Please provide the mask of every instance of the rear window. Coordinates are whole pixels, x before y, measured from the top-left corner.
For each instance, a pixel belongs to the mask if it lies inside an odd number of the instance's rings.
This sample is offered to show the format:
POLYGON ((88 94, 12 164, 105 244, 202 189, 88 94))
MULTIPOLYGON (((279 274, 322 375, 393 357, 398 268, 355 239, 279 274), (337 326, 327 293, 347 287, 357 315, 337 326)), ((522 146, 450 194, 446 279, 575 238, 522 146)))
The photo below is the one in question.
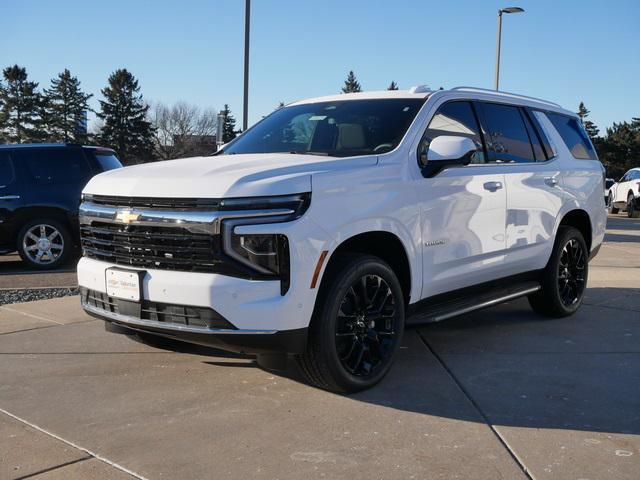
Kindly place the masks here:
POLYGON ((576 118, 561 114, 552 112, 544 112, 554 126, 563 140, 565 144, 575 158, 582 159, 597 160, 598 158, 594 148, 587 134, 580 123, 576 118))
POLYGON ((10 184, 14 181, 14 171, 12 163, 9 154, 5 152, 0 152, 0 188, 6 186, 10 184))
POLYGON ((63 148, 34 148, 32 149, 16 149, 13 154, 16 161, 25 167, 25 170, 35 183, 40 184, 54 184, 58 185, 71 184, 87 180, 92 176, 86 159, 81 149, 63 148))
POLYGON ((112 151, 98 151, 93 152, 94 157, 99 164, 102 170, 105 171, 121 168, 122 164, 112 151))

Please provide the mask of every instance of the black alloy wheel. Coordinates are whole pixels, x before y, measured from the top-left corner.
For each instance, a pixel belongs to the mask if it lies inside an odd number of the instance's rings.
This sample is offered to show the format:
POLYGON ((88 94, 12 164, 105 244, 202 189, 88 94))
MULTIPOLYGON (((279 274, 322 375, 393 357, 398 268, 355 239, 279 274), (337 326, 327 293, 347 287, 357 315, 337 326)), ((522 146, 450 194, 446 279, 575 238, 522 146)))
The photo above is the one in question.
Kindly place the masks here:
POLYGON ((586 270, 587 256, 580 243, 575 238, 571 238, 564 246, 560 258, 558 273, 558 289, 561 301, 566 307, 570 307, 574 305, 581 299, 584 292, 586 280, 585 271, 586 270))
POLYGON ((588 248, 582 233, 574 227, 568 226, 560 226, 557 233, 552 253, 547 265, 540 275, 540 283, 541 289, 528 297, 529 303, 535 312, 552 317, 562 317, 571 315, 577 311, 582 303, 586 289, 588 274, 588 248))
POLYGON ((397 340, 396 329, 397 331, 396 300, 391 289, 385 280, 377 275, 364 275, 353 284, 347 291, 340 305, 338 312, 335 330, 336 344, 336 349, 342 365, 348 372, 355 376, 365 376, 370 375, 390 361, 397 340))

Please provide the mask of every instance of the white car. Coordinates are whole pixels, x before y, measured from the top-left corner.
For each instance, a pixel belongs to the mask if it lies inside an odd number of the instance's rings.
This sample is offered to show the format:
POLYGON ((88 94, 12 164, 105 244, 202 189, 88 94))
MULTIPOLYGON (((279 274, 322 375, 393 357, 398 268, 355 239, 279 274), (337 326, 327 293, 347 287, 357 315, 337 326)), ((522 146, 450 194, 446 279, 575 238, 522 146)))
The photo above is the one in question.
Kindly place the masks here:
POLYGON ((607 203, 610 213, 615 214, 621 210, 627 212, 628 217, 632 218, 636 218, 640 217, 640 168, 632 168, 617 182, 609 189, 609 198, 607 203))
POLYGON ((396 354, 406 324, 437 321, 526 295, 535 311, 558 317, 574 313, 583 301, 590 259, 597 253, 604 236, 606 212, 603 206, 604 170, 576 115, 553 103, 518 95, 465 87, 439 91, 416 86, 412 90, 344 94, 296 102, 270 114, 215 155, 134 166, 98 175, 85 187, 81 207, 81 235, 84 254, 77 267, 83 308, 90 314, 105 320, 108 331, 137 331, 144 339, 173 338, 256 355, 261 366, 282 369, 288 355, 295 357, 310 383, 332 391, 349 392, 371 387, 387 373, 396 354))

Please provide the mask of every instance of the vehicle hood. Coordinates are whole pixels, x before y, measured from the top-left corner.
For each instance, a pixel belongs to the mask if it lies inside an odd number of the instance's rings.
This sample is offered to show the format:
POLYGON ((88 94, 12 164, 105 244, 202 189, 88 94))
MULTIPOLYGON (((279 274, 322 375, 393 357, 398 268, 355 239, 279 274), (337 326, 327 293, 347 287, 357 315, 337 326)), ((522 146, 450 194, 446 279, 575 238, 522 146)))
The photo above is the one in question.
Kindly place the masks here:
POLYGON ((289 154, 243 154, 197 157, 142 164, 109 171, 96 176, 88 183, 83 192, 100 195, 160 197, 215 198, 278 195, 307 192, 311 191, 311 177, 315 173, 362 167, 376 164, 377 156, 345 158, 325 157, 313 155, 289 154))

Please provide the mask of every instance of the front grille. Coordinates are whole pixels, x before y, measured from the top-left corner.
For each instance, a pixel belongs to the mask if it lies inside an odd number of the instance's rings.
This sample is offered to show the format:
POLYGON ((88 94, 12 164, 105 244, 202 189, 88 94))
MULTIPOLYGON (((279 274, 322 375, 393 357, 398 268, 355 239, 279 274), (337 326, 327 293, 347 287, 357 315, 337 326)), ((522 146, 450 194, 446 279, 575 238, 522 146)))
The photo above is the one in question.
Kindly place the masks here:
POLYGON ((139 303, 113 298, 104 293, 81 287, 81 296, 83 304, 111 313, 115 313, 130 316, 133 311, 136 318, 157 322, 160 327, 162 323, 169 324, 202 327, 216 329, 238 329, 212 308, 187 306, 143 300, 139 303))
POLYGON ((81 241, 85 256, 92 258, 117 264, 135 267, 196 272, 219 272, 222 268, 222 260, 219 235, 197 234, 182 228, 120 224, 94 221, 89 225, 84 224, 80 226, 81 241))
POLYGON ((92 203, 112 207, 120 207, 141 208, 184 211, 200 210, 215 211, 220 209, 221 199, 199 198, 172 198, 150 197, 125 197, 101 195, 92 195, 86 199, 92 203))

